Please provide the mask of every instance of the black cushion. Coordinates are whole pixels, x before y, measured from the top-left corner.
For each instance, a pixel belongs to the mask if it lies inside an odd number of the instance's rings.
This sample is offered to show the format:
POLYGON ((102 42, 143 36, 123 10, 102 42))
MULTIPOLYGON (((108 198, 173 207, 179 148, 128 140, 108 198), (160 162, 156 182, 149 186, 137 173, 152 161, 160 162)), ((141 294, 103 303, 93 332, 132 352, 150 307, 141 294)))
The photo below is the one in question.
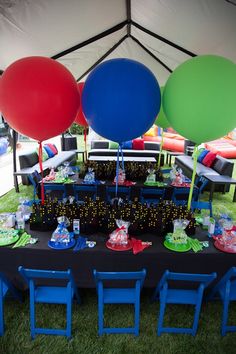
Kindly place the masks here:
POLYGON ((38 163, 38 154, 35 152, 27 152, 19 156, 19 161, 21 170, 22 168, 31 167, 38 163))
POLYGON ((228 175, 232 167, 232 163, 228 160, 219 156, 217 156, 212 166, 213 169, 217 172, 222 175, 228 175))
POLYGON ((109 141, 92 141, 91 144, 91 149, 108 149, 109 147, 109 141))
POLYGON ((145 151, 146 150, 154 150, 159 151, 160 149, 160 144, 155 142, 149 142, 145 141, 144 144, 145 151))

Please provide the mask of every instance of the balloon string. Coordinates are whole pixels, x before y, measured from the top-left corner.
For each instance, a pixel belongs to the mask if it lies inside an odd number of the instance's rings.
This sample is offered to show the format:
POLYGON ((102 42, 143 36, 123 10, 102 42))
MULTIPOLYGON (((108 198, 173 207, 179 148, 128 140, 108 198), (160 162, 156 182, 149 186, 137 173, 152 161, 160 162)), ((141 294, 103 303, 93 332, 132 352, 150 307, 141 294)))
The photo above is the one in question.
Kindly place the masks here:
POLYGON ((190 189, 188 201, 188 205, 187 207, 189 211, 191 208, 192 197, 194 185, 195 177, 196 173, 197 161, 197 145, 194 146, 193 159, 193 168, 191 184, 190 189))
POLYGON ((122 164, 122 169, 124 172, 124 159, 122 147, 122 144, 119 144, 119 149, 121 154, 122 164))
POLYGON ((159 153, 158 162, 158 168, 160 168, 161 158, 162 151, 163 149, 164 135, 164 130, 163 128, 159 128, 162 130, 161 135, 161 141, 159 153))
POLYGON ((87 130, 88 129, 84 128, 84 137, 85 151, 86 161, 87 159, 87 133, 86 132, 87 130))
POLYGON ((42 156, 43 155, 42 152, 42 143, 40 140, 39 145, 39 162, 40 172, 42 177, 41 186, 41 203, 44 204, 44 190, 43 175, 43 171, 42 156))
POLYGON ((116 170, 116 182, 115 195, 117 198, 118 188, 118 183, 119 167, 119 147, 118 147, 117 151, 117 155, 116 170))

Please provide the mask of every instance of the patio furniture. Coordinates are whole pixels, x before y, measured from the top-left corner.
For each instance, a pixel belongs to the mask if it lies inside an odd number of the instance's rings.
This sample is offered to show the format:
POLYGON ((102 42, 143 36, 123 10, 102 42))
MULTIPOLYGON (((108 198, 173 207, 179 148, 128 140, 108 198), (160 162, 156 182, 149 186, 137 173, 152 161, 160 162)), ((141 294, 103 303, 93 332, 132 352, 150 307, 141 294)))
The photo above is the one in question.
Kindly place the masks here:
POLYGON ((74 184, 73 187, 74 195, 77 202, 83 203, 86 197, 90 197, 93 200, 95 200, 97 196, 97 185, 84 185, 74 184))
POLYGON ((166 270, 158 284, 156 288, 152 299, 153 301, 158 300, 160 301, 160 312, 157 327, 157 335, 159 336, 163 333, 182 333, 190 334, 195 336, 197 331, 199 318, 204 290, 216 277, 216 273, 206 274, 177 273, 171 272, 166 270), (166 304, 181 304, 194 305, 195 309, 193 326, 190 328, 163 327, 166 304), (193 286, 191 289, 183 287, 183 282, 194 283, 199 284, 197 288, 193 286), (180 281, 180 285, 177 289, 175 285, 173 288, 170 282, 177 282, 180 281))
POLYGON ((105 333, 109 334, 114 333, 129 333, 138 336, 139 334, 140 306, 140 295, 141 289, 143 285, 146 274, 146 270, 144 268, 143 270, 134 272, 100 272, 96 270, 93 271, 95 280, 98 297, 98 333, 100 336, 105 333), (120 328, 114 327, 104 327, 104 304, 133 304, 135 313, 134 316, 134 327, 124 327, 120 328), (129 287, 119 286, 119 281, 133 281, 134 285, 129 287), (117 283, 119 287, 106 286, 106 281, 117 283))
POLYGON ((22 301, 22 299, 21 295, 18 291, 2 272, 0 272, 0 336, 3 336, 4 332, 4 300, 8 293, 12 293, 11 294, 14 298, 19 300, 22 301))
POLYGON ((222 301, 223 309, 222 315, 221 332, 222 336, 223 336, 228 332, 236 332, 236 325, 229 325, 227 324, 228 320, 228 316, 229 308, 231 302, 236 301, 236 267, 231 267, 225 274, 214 287, 207 298, 207 300, 217 299, 218 298, 222 301))
POLYGON ((141 188, 140 191, 140 201, 143 205, 143 203, 151 204, 159 204, 160 200, 164 199, 165 192, 165 188, 141 188))
POLYGON ((21 266, 17 269, 29 287, 30 295, 30 324, 31 338, 34 339, 37 334, 57 335, 61 335, 71 338, 71 321, 72 301, 74 296, 79 304, 80 302, 80 297, 74 281, 73 275, 70 269, 66 271, 49 270, 27 269, 21 266), (37 303, 60 304, 65 304, 67 308, 66 311, 66 329, 48 328, 41 328, 36 326, 35 306, 37 303), (62 285, 58 286, 50 285, 50 281, 64 281, 64 286, 62 285), (38 282, 39 280, 44 281, 45 286, 38 282))
POLYGON ((114 186, 106 186, 106 199, 107 203, 111 203, 113 198, 121 198, 125 200, 130 200, 131 192, 131 188, 127 186, 118 186, 117 192, 117 196, 116 193, 116 187, 114 186))

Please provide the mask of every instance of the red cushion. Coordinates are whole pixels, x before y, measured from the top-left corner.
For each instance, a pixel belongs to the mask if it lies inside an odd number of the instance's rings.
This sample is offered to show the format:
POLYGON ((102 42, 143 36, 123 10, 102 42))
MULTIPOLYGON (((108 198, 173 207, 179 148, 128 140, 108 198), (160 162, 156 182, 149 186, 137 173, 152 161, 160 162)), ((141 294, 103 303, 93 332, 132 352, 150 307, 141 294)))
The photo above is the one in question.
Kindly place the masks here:
POLYGON ((210 151, 204 158, 202 162, 202 164, 208 167, 211 167, 213 163, 214 162, 216 157, 216 153, 210 151))
POLYGON ((58 154, 58 151, 55 145, 50 143, 45 144, 49 147, 54 154, 58 154))
POLYGON ((144 150, 144 140, 142 139, 134 139, 132 142, 132 148, 135 150, 144 150))

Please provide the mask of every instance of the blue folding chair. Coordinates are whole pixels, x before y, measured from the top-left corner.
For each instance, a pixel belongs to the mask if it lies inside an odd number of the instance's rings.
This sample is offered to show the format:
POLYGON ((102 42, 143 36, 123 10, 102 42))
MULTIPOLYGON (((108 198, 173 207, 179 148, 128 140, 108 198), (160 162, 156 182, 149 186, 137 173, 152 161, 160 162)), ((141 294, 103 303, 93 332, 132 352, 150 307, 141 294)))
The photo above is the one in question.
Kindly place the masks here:
POLYGON ((38 195, 39 183, 42 179, 42 177, 38 171, 36 169, 32 174, 28 175, 28 178, 30 182, 33 186, 34 190, 33 193, 33 201, 35 202, 36 195, 38 195))
POLYGON ((180 206, 180 205, 185 206, 187 205, 189 196, 190 188, 186 187, 174 187, 174 189, 172 195, 172 201, 173 201, 175 205, 180 206))
POLYGON ((80 303, 80 297, 74 281, 72 273, 70 269, 66 271, 43 270, 33 269, 27 269, 21 266, 18 269, 20 273, 28 285, 30 293, 30 322, 31 338, 34 339, 37 333, 38 334, 63 335, 69 338, 71 337, 71 323, 72 301, 75 295, 78 303, 80 303), (66 329, 40 328, 36 327, 35 308, 35 303, 63 304, 67 305, 66 320, 66 329), (63 286, 52 286, 48 285, 48 279, 60 281, 63 281, 67 284, 63 286), (41 282, 46 279, 47 285, 39 285, 39 281, 41 282))
POLYGON ((48 197, 51 193, 53 195, 50 197, 55 197, 59 200, 65 199, 67 195, 66 190, 66 185, 64 184, 57 184, 49 183, 45 183, 43 184, 44 188, 45 196, 48 195, 48 197))
POLYGON ((97 185, 81 185, 75 184, 74 183, 73 188, 75 199, 78 203, 84 203, 84 202, 86 198, 90 198, 95 201, 97 196, 97 185))
POLYGON ((112 199, 117 198, 121 198, 121 199, 129 201, 131 196, 131 188, 127 186, 118 186, 117 192, 117 196, 116 193, 116 187, 114 186, 106 186, 106 199, 107 203, 112 203, 112 199))
POLYGON ((213 288, 209 294, 207 298, 207 300, 217 299, 218 298, 222 301, 223 305, 222 321, 221 326, 221 333, 223 337, 227 332, 235 332, 236 330, 236 325, 232 326, 227 325, 228 319, 229 305, 231 301, 236 301, 236 267, 231 267, 221 279, 213 288))
POLYGON ((214 215, 213 214, 212 207, 212 202, 211 200, 207 201, 201 201, 200 199, 203 192, 209 182, 204 176, 200 176, 196 179, 195 184, 195 192, 193 195, 192 201, 191 204, 191 208, 193 211, 196 210, 209 210, 210 216, 214 215))
POLYGON ((195 181, 195 185, 198 189, 198 196, 197 194, 198 200, 199 198, 204 191, 206 187, 209 182, 210 181, 203 176, 198 176, 195 181))
POLYGON ((213 213, 212 209, 212 205, 211 201, 192 201, 191 204, 191 209, 192 211, 199 210, 209 210, 210 215, 212 218, 213 213))
POLYGON ((101 335, 107 333, 107 334, 116 333, 129 333, 138 336, 139 334, 140 305, 140 294, 146 274, 146 270, 144 269, 140 271, 130 272, 99 272, 94 269, 94 275, 98 296, 98 334, 101 335), (134 323, 134 327, 115 328, 109 327, 104 327, 104 304, 134 304, 135 316, 134 323), (121 281, 119 280, 133 281, 135 285, 126 288, 122 287, 106 287, 104 282, 109 281, 121 281))
POLYGON ((165 189, 163 188, 141 188, 140 191, 140 201, 143 205, 143 203, 147 203, 148 205, 153 204, 159 204, 160 201, 164 199, 165 191, 165 189))
POLYGON ((216 277, 216 273, 208 274, 175 273, 168 270, 166 270, 158 284, 156 288, 152 300, 160 300, 160 311, 159 318, 157 326, 157 335, 159 336, 163 333, 183 333, 190 334, 194 336, 196 335, 203 295, 204 290, 216 277), (193 324, 192 328, 187 328, 165 327, 163 326, 166 304, 186 304, 195 306, 195 311, 193 324), (170 288, 169 282, 171 281, 182 281, 190 282, 199 283, 199 287, 190 289, 170 288))
POLYGON ((21 295, 18 291, 11 283, 7 278, 1 271, 0 273, 0 336, 3 336, 4 332, 4 307, 3 309, 4 300, 8 292, 10 292, 13 297, 21 301, 22 301, 22 299, 21 295))

